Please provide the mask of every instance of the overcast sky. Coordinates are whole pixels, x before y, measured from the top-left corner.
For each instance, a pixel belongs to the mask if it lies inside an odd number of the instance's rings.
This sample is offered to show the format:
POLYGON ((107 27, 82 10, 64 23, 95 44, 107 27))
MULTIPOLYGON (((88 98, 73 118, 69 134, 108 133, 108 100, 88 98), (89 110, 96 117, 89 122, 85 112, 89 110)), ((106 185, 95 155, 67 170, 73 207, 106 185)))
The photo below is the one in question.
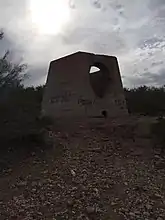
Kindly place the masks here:
POLYGON ((0 43, 0 53, 1 55, 8 49, 12 50, 11 57, 16 62, 23 62, 27 63, 31 77, 26 83, 35 85, 44 83, 46 78, 48 68, 50 61, 77 51, 87 51, 91 52, 117 56, 119 61, 122 78, 125 86, 132 87, 142 85, 154 85, 156 86, 165 84, 165 0, 71 0, 0 0, 0 27, 5 31, 5 37, 0 43))

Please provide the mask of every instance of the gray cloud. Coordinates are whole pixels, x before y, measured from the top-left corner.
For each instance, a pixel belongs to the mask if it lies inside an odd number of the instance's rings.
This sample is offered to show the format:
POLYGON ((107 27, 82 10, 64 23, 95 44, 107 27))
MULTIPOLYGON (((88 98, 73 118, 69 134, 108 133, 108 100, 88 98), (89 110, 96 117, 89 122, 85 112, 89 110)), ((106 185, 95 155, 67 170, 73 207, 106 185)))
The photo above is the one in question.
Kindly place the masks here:
POLYGON ((0 55, 8 48, 12 50, 13 58, 17 60, 23 59, 25 63, 29 63, 29 71, 31 74, 28 84, 44 83, 49 63, 52 60, 80 50, 117 56, 119 61, 123 81, 125 86, 130 86, 145 84, 162 85, 164 73, 163 70, 165 65, 164 61, 165 51, 165 0, 140 0, 136 1, 122 0, 69 0, 71 18, 68 22, 58 34, 54 35, 39 34, 36 28, 33 24, 29 12, 29 6, 30 0, 19 0, 15 1, 7 0, 0 0, 0 27, 3 27, 6 35, 4 40, 0 42, 0 55))
POLYGON ((165 1, 164 0, 160 0, 154 1, 156 0, 151 0, 149 3, 149 8, 154 10, 158 8, 162 8, 160 7, 165 6, 165 1))
POLYGON ((129 80, 131 82, 132 86, 132 87, 139 86, 145 85, 150 86, 159 86, 161 81, 161 85, 165 85, 165 68, 162 69, 158 72, 160 73, 155 73, 145 72, 141 75, 137 76, 136 78, 132 77, 130 77, 126 80, 129 80))
POLYGON ((25 80, 25 86, 28 86, 32 84, 33 85, 42 85, 45 80, 46 82, 46 74, 45 74, 48 70, 48 68, 46 67, 37 68, 31 67, 27 72, 28 77, 25 80))
POLYGON ((162 61, 156 61, 158 62, 154 62, 151 64, 154 68, 154 66, 158 66, 164 64, 164 62, 162 61))
POLYGON ((159 37, 152 37, 150 38, 149 38, 143 41, 139 44, 139 47, 142 49, 147 49, 162 48, 162 50, 165 46, 165 37, 157 38, 159 37))

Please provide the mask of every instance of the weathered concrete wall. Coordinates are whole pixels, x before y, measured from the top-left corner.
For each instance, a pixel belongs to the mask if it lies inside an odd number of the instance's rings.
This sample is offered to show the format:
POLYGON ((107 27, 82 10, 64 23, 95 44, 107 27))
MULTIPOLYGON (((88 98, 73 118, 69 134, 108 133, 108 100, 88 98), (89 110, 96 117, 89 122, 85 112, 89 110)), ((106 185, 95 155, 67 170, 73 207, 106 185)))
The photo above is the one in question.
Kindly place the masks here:
POLYGON ((42 111, 44 115, 50 116, 54 118, 74 118, 78 117, 79 118, 101 116, 102 110, 106 110, 109 116, 119 116, 127 114, 127 110, 118 64, 116 57, 100 55, 95 55, 90 53, 80 52, 59 59, 51 62, 48 75, 42 106, 42 111), (97 73, 89 74, 92 65, 96 65, 102 70, 97 73))

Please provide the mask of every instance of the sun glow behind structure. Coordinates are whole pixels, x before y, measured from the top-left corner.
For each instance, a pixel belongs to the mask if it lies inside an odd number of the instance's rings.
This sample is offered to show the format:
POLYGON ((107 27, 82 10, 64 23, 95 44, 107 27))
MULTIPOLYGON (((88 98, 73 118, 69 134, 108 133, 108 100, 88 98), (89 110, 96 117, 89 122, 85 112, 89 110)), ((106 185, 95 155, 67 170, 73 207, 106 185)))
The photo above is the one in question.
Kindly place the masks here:
POLYGON ((70 9, 69 5, 68 0, 30 0, 30 8, 31 20, 33 24, 37 30, 40 34, 53 35, 58 34, 63 28, 69 20, 70 18, 70 9))

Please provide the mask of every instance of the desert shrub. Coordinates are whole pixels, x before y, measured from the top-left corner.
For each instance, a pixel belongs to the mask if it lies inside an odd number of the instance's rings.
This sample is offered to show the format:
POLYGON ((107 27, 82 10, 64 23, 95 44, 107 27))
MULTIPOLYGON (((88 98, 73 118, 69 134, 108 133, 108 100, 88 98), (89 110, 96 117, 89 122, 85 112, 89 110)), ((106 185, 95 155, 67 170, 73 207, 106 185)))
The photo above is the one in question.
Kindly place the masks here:
POLYGON ((165 119, 158 117, 157 122, 156 121, 153 125, 152 123, 151 129, 151 133, 153 137, 155 147, 156 146, 162 147, 161 148, 161 149, 164 153, 165 149, 165 119))
POLYGON ((125 89, 125 95, 129 112, 133 114, 138 114, 146 116, 156 116, 165 114, 165 87, 158 87, 160 88, 143 86, 141 87, 140 87, 132 89, 125 89))
MULTIPOLYGON (((50 119, 42 117, 40 117, 42 97, 44 86, 32 87, 24 88, 24 80, 26 76, 26 71, 27 65, 23 63, 13 63, 9 58, 10 52, 8 51, 0 58, 0 151, 3 152, 10 149, 16 149, 17 147, 33 149, 37 146, 44 146, 44 132, 50 125, 52 123, 50 119)), ((2 40, 4 35, 1 31, 0 34, 0 40, 2 40)), ((3 154, 0 155, 3 156, 3 154)))
MULTIPOLYGON (((29 147, 34 147, 34 145, 44 145, 44 133, 49 127, 52 123, 51 119, 47 117, 40 117, 41 111, 42 92, 42 88, 35 88, 32 87, 28 88, 20 88, 15 89, 10 93, 9 93, 7 98, 0 103, 0 138, 1 142, 10 144, 17 143, 15 144, 21 143, 22 146, 26 146, 29 145, 29 147)), ((4 147, 8 145, 2 144, 1 147, 4 147)))

